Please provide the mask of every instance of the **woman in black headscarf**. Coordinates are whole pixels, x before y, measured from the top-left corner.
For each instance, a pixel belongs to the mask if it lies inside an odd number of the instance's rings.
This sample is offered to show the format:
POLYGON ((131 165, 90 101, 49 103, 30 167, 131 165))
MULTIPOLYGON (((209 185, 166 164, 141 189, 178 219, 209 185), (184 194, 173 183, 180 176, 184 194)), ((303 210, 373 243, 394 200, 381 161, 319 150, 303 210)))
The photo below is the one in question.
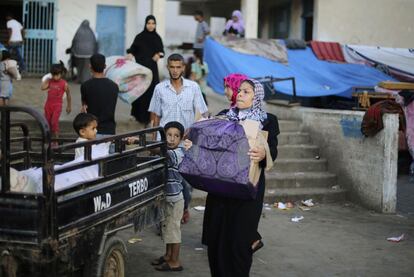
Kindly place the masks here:
POLYGON ((256 199, 247 200, 221 196, 209 193, 207 197, 203 222, 202 243, 208 246, 208 259, 212 277, 249 277, 253 253, 263 246, 260 235, 257 231, 262 211, 265 189, 265 177, 264 170, 267 164, 267 158, 276 159, 279 129, 278 121, 276 116, 265 112, 263 107, 264 87, 256 80, 248 79, 241 82, 238 90, 236 106, 218 113, 233 121, 255 120, 259 122, 261 130, 269 132, 267 140, 270 157, 265 157, 267 154, 263 146, 253 147, 248 153, 252 161, 258 162, 261 169, 256 199))
POLYGON ((72 41, 71 51, 72 59, 74 58, 76 61, 72 60, 72 64, 76 65, 78 78, 78 80, 81 84, 91 78, 89 67, 89 60, 91 56, 97 52, 97 43, 96 38, 94 33, 90 27, 88 20, 84 20, 76 32, 74 37, 72 41))
POLYGON ((127 53, 132 54, 135 58, 136 62, 152 70, 153 76, 152 83, 143 95, 132 103, 131 115, 135 117, 137 121, 146 124, 148 124, 150 120, 150 113, 148 112, 149 104, 151 100, 155 86, 159 83, 159 76, 158 72, 157 61, 164 56, 163 44, 161 38, 156 31, 156 19, 152 14, 146 17, 144 30, 136 36, 132 45, 127 51, 127 53))

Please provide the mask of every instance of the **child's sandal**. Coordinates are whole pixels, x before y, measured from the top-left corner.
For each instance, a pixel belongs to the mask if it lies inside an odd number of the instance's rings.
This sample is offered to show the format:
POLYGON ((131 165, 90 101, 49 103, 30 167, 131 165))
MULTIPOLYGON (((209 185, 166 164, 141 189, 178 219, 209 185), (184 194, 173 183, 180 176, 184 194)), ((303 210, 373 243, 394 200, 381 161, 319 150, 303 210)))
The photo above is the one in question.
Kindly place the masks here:
POLYGON ((163 256, 159 257, 159 258, 152 261, 151 264, 151 265, 156 266, 158 266, 166 262, 165 258, 163 257, 165 256, 163 256))

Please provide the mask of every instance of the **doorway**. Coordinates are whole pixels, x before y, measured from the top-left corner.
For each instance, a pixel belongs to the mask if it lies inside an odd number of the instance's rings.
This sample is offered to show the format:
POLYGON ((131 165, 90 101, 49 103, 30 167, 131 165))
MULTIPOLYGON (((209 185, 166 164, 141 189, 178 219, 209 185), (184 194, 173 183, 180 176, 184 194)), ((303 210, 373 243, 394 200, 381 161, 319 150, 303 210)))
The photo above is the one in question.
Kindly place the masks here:
POLYGON ((398 213, 414 215, 414 177, 411 171, 410 166, 413 160, 408 150, 408 146, 406 142, 401 142, 401 136, 405 137, 405 135, 401 130, 399 133, 399 140, 398 163, 398 168, 397 191, 397 211, 398 213))
POLYGON ((98 40, 98 44, 99 52, 106 56, 106 57, 116 55, 125 55, 125 20, 126 8, 117 6, 97 5, 97 18, 96 29, 98 40))
POLYGON ((56 0, 44 0, 40 1, 32 0, 23 0, 23 7, 24 12, 23 17, 23 23, 25 30, 24 53, 24 57, 26 64, 26 68, 27 72, 36 75, 41 75, 49 72, 50 66, 55 60, 55 47, 56 35, 55 31, 56 21, 56 0))
POLYGON ((271 38, 284 39, 289 37, 290 25, 290 18, 291 4, 289 3, 273 7, 270 10, 270 16, 271 20, 269 30, 269 38, 271 38))
POLYGON ((7 13, 9 13, 13 14, 14 19, 15 19, 21 23, 22 23, 22 21, 23 1, 17 1, 9 0, 11 1, 6 0, 4 1, 2 0, 0 3, 0 43, 5 46, 8 39, 8 33, 6 25, 6 17, 7 13))
POLYGON ((313 32, 314 16, 313 18, 314 10, 314 1, 312 0, 303 0, 303 4, 302 23, 302 38, 306 41, 311 41, 313 38, 313 32))

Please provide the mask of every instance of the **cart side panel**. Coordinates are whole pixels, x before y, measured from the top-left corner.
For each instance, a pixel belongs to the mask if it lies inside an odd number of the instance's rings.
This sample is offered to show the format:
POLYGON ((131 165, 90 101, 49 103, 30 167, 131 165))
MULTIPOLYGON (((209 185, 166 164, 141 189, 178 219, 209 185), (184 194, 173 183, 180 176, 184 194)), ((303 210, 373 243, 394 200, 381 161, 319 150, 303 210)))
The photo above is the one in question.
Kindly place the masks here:
POLYGON ((0 241, 7 242, 26 242, 37 243, 41 237, 41 228, 40 228, 42 219, 41 212, 41 200, 37 197, 33 197, 33 199, 29 199, 22 195, 8 195, 11 197, 7 197, 7 194, 3 194, 0 198, 0 213, 1 217, 0 224, 0 241))
POLYGON ((63 195, 58 197, 58 217, 59 234, 71 229, 75 229, 79 231, 84 228, 93 226, 109 219, 128 209, 153 198, 163 193, 166 178, 165 163, 159 165, 138 171, 134 174, 127 175, 126 178, 117 178, 110 182, 105 183, 83 190, 71 193, 70 195, 63 195))

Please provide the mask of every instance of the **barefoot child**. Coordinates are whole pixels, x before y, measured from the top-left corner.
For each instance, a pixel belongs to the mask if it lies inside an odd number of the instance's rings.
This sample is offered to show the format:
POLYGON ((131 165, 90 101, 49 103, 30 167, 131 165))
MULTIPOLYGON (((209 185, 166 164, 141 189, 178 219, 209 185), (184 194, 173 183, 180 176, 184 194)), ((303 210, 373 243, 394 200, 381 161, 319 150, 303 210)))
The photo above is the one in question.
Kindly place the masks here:
MULTIPOLYGON (((68 85, 66 81, 62 79, 62 75, 64 71, 64 67, 60 64, 53 64, 51 67, 51 78, 47 78, 42 82, 41 89, 43 90, 47 90, 48 96, 44 108, 45 116, 51 130, 52 138, 58 138, 59 134, 59 119, 61 114, 62 108, 63 97, 66 92, 67 101, 66 110, 68 114, 71 112, 71 97, 68 85)), ((53 146, 57 146, 56 142, 53 146)))

